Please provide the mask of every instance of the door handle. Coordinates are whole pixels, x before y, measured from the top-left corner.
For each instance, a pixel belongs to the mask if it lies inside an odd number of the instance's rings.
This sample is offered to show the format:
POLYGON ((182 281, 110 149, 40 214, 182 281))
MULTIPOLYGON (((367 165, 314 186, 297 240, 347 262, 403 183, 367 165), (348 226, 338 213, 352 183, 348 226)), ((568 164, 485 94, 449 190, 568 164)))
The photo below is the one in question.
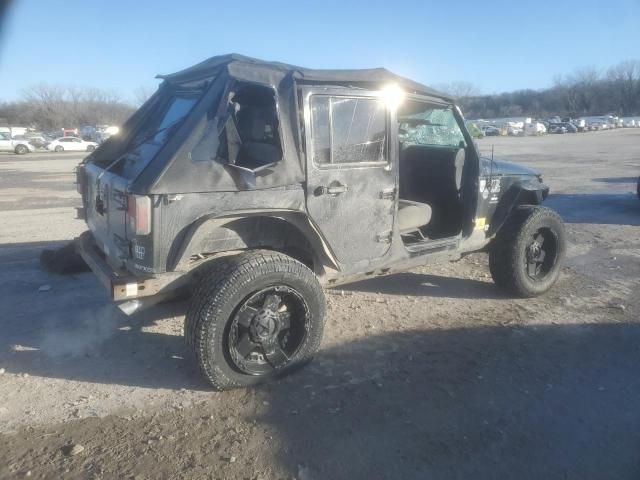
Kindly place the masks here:
POLYGON ((333 182, 328 186, 320 186, 315 189, 314 194, 318 196, 326 194, 334 196, 344 193, 348 191, 348 186, 344 185, 339 182, 333 182))

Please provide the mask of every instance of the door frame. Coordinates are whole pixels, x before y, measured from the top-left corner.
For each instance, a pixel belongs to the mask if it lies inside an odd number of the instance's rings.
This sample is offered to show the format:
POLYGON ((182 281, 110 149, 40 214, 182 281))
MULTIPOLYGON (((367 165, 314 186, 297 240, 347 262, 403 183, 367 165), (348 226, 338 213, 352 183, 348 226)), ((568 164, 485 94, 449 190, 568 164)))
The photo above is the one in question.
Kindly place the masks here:
MULTIPOLYGON (((317 165, 314 161, 314 148, 311 131, 312 124, 310 99, 314 95, 319 95, 332 97, 378 99, 382 98, 382 91, 373 89, 356 89, 352 87, 316 85, 299 85, 303 112, 303 137, 305 150, 304 155, 306 184, 305 193, 305 203, 308 217, 322 237, 325 237, 320 226, 315 224, 315 219, 310 215, 307 203, 308 197, 314 193, 310 191, 309 181, 309 168, 315 168, 321 171, 333 170, 337 171, 344 170, 361 170, 377 168, 389 173, 393 183, 393 200, 392 217, 390 225, 391 237, 389 246, 381 256, 369 259, 373 263, 377 263, 391 255, 394 249, 393 245, 395 237, 396 220, 398 205, 399 180, 398 157, 398 144, 397 129, 391 128, 396 122, 396 113, 394 109, 386 107, 385 128, 387 142, 385 146, 387 162, 356 162, 333 164, 323 166, 317 165)), ((324 241, 339 264, 345 265, 334 252, 329 241, 325 238, 324 241)))

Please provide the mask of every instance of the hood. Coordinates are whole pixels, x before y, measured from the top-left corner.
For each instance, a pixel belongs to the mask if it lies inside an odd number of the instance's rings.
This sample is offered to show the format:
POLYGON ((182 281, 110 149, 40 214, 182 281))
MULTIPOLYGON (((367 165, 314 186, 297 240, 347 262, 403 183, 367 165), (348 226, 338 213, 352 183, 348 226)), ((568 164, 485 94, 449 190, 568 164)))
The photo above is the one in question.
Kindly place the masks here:
POLYGON ((540 176, 539 173, 527 167, 506 161, 496 159, 492 160, 489 158, 481 157, 481 173, 484 175, 499 175, 522 176, 540 176))

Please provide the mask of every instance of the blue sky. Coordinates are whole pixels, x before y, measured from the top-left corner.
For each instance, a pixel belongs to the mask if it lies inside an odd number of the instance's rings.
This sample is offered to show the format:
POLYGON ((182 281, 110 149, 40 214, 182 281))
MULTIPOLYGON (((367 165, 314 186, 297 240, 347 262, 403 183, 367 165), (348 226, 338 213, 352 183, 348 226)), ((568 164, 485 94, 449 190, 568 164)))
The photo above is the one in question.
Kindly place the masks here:
POLYGON ((352 68, 381 66, 430 85, 462 80, 474 83, 486 94, 528 87, 541 88, 550 85, 555 74, 564 74, 584 65, 605 68, 622 60, 640 57, 640 0, 520 1, 437 1, 401 0, 356 2, 342 1, 239 1, 223 3, 212 0, 153 1, 143 0, 79 1, 16 0, 4 23, 0 48, 0 101, 17 99, 24 87, 39 83, 91 86, 112 90, 130 99, 138 86, 156 87, 155 74, 173 72, 214 55, 231 52, 318 68, 352 68))

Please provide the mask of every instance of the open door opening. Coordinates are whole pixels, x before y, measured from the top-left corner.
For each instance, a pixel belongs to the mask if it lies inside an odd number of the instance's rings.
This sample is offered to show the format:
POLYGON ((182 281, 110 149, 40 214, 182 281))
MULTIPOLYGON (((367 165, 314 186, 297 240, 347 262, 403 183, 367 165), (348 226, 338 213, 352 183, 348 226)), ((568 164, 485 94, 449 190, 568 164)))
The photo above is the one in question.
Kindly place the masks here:
POLYGON ((398 109, 397 113, 399 148, 399 202, 397 222, 404 243, 407 248, 427 244, 431 241, 457 236, 462 232, 464 215, 463 200, 463 180, 467 146, 466 140, 454 114, 452 106, 407 99, 398 109))

